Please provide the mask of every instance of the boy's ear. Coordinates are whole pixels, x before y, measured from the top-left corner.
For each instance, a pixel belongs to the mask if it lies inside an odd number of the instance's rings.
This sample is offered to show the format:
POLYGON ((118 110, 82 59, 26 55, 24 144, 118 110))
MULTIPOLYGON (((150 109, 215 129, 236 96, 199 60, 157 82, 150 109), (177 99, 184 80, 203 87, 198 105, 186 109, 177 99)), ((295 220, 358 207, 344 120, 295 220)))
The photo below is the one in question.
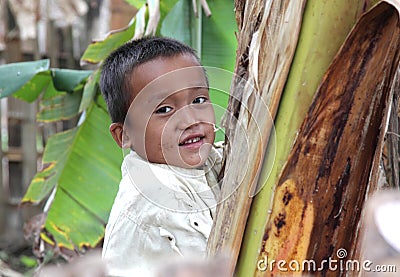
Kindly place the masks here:
POLYGON ((131 143, 129 139, 129 138, 124 131, 122 123, 112 123, 109 128, 111 134, 113 138, 119 146, 119 147, 124 148, 129 148, 131 147, 131 143))

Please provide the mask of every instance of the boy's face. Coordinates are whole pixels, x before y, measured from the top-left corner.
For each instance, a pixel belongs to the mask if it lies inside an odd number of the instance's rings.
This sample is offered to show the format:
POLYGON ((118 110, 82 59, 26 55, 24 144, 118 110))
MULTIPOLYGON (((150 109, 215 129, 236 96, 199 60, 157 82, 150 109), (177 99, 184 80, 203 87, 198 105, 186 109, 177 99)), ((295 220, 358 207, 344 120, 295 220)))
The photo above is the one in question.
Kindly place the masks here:
POLYGON ((139 65, 132 73, 130 79, 130 86, 134 99, 129 110, 124 125, 126 142, 122 143, 124 147, 131 147, 143 158, 151 162, 166 164, 187 168, 194 168, 203 165, 208 156, 215 137, 214 128, 215 119, 214 112, 210 99, 205 75, 196 58, 189 54, 184 54, 171 57, 161 57, 139 65))

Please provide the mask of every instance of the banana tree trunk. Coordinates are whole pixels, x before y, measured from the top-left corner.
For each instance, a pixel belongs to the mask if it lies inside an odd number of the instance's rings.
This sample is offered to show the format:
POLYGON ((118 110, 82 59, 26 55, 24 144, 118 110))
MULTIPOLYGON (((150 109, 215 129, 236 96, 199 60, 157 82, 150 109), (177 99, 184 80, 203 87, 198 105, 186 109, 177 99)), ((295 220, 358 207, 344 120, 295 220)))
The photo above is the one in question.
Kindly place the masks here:
MULTIPOLYGON (((299 261, 312 259, 318 265, 330 258, 358 258, 356 249, 362 208, 368 193, 376 190, 377 174, 382 148, 389 108, 391 104, 395 76, 399 66, 399 1, 383 1, 361 17, 326 73, 304 120, 300 118, 297 122, 303 121, 288 159, 283 160, 284 155, 278 152, 278 169, 273 169, 272 182, 266 184, 261 192, 264 203, 257 200, 251 209, 250 218, 247 222, 245 243, 241 244, 251 199, 249 192, 260 171, 253 168, 250 178, 245 178, 234 194, 218 207, 219 212, 209 246, 211 254, 223 253, 229 255, 231 272, 235 269, 238 250, 241 246, 241 256, 237 270, 238 276, 283 274, 277 267, 269 267, 268 261, 274 260, 299 261)), ((239 161, 233 158, 237 147, 244 144, 234 137, 228 157, 223 191, 230 191, 229 185, 236 184, 235 176, 241 174, 232 170, 239 161)), ((237 5, 239 30, 245 30, 248 9, 258 7, 251 1, 237 5)), ((268 136, 250 143, 249 157, 263 157, 268 136), (251 144, 259 145, 262 141, 262 147, 254 151, 251 144)), ((341 6, 343 12, 357 14, 360 7, 365 8, 370 4, 363 1, 349 1, 341 6), (347 4, 351 9, 343 10, 347 4)), ((240 51, 241 39, 239 35, 238 60, 242 66, 237 72, 254 72, 251 59, 245 64, 240 51), (243 69, 243 64, 248 65, 248 71, 243 69)), ((241 120, 243 104, 235 96, 230 103, 230 111, 241 120)), ((266 92, 256 85, 256 91, 267 99, 279 99, 281 93, 277 88, 266 92)), ((308 270, 335 276, 339 273, 333 271, 326 265, 308 270)), ((273 63, 262 55, 257 55, 258 68, 273 63)), ((279 115, 286 113, 293 116, 293 111, 282 110, 283 101, 276 120, 278 137, 279 115)), ((266 101, 274 116, 277 107, 274 101, 266 101)), ((290 146, 283 147, 284 153, 292 144, 292 136, 287 137, 287 142, 277 141, 290 146)), ((268 147, 265 168, 269 163, 273 152, 268 147)), ((296 100, 301 104, 309 102, 310 92, 302 102, 301 96, 296 100)), ((268 177, 262 174, 258 184, 263 184, 268 177)), ((268 2, 255 1, 261 6, 268 7, 268 2)), ((251 140, 255 134, 249 129, 248 135, 251 140)), ((286 80, 286 75, 281 72, 276 74, 286 80)), ((259 104, 253 103, 251 107, 256 111, 259 104)), ((273 79, 265 79, 262 83, 272 83, 273 79)), ((267 134, 271 132, 262 126, 262 130, 267 134)), ((291 124, 291 129, 297 130, 296 124, 291 124)), ((269 19, 269 24, 280 22, 269 19)), ((343 29, 347 29, 352 25, 348 24, 343 29)), ((249 33, 241 36, 252 37, 249 33)), ((255 11, 248 13, 254 17, 255 11)), ((278 42, 278 47, 283 48, 278 42)))
MULTIPOLYGON (((346 41, 324 78, 303 124, 276 189, 271 215, 264 233, 260 257, 278 260, 282 258, 288 261, 314 260, 318 266, 309 270, 337 277, 328 264, 322 264, 330 258, 343 259, 354 259, 355 257, 361 211, 369 191, 376 191, 379 165, 389 108, 393 97, 391 89, 399 63, 400 35, 398 12, 391 6, 386 3, 382 3, 363 17, 346 41)), ((279 273, 279 268, 270 268, 271 273, 279 273)))
POLYGON ((230 257, 230 271, 233 272, 235 264, 240 248, 243 233, 252 198, 256 190, 256 186, 270 134, 273 130, 272 118, 276 114, 280 99, 295 51, 301 24, 301 17, 295 16, 304 9, 304 1, 248 1, 237 1, 236 6, 236 11, 240 33, 240 38, 238 42, 236 69, 227 116, 225 122, 226 136, 230 138, 227 149, 227 158, 225 174, 223 181, 222 199, 226 200, 218 208, 219 215, 214 225, 214 231, 210 238, 208 247, 210 256, 222 252, 230 257), (242 211, 232 213, 238 206, 242 211), (241 16, 249 20, 242 21, 241 16), (269 61, 264 64, 257 61, 269 61), (266 26, 274 26, 270 29, 266 26))

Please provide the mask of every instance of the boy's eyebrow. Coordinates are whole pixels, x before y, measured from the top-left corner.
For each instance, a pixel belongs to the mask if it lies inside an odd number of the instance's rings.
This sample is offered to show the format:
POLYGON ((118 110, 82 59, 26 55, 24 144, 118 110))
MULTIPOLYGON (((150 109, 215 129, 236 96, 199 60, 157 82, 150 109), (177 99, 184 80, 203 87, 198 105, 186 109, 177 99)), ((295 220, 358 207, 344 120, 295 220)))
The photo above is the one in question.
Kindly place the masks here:
MULTIPOLYGON (((161 102, 166 99, 170 96, 178 92, 183 90, 190 89, 196 91, 206 89, 207 89, 208 92, 208 86, 207 86, 203 84, 189 87, 185 87, 179 90, 172 91, 168 90, 161 91, 161 92, 154 95, 151 100, 157 101, 157 102, 161 102)), ((154 101, 150 101, 152 102, 154 101)))

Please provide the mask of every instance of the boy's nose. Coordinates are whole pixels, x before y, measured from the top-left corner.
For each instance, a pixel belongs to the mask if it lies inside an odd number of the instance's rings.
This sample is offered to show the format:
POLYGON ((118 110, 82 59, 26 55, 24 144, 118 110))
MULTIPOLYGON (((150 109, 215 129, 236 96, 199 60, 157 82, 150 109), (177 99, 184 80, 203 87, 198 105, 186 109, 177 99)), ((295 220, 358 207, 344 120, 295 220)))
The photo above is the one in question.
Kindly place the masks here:
POLYGON ((182 130, 184 130, 193 125, 195 125, 198 123, 198 119, 197 118, 196 113, 190 105, 189 105, 182 108, 176 113, 177 127, 182 130))

